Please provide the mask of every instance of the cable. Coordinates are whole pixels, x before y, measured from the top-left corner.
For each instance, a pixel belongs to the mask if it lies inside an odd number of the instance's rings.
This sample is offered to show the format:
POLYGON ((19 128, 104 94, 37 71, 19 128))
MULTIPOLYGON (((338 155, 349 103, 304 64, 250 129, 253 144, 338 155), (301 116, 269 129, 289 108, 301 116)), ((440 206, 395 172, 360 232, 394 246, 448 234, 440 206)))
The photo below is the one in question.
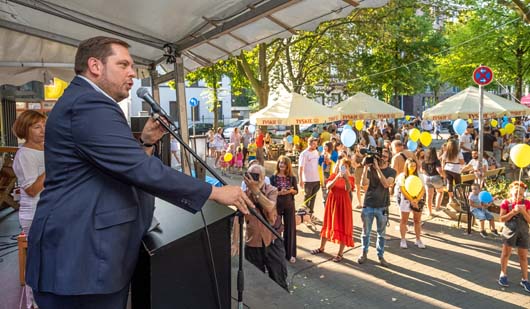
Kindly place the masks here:
POLYGON ((210 258, 211 265, 213 273, 214 279, 216 296, 218 305, 218 308, 221 309, 222 307, 221 302, 221 298, 220 294, 218 281, 216 271, 211 243, 211 241, 204 214, 202 208, 200 211, 202 218, 208 246, 208 251, 210 258))

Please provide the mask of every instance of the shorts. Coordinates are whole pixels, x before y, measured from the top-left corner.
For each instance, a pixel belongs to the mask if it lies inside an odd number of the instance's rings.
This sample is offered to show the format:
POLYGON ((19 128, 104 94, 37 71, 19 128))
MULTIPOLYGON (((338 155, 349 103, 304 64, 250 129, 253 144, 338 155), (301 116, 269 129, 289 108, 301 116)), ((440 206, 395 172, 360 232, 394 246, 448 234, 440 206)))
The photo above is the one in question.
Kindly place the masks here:
POLYGON ((478 208, 472 208, 471 212, 476 219, 480 221, 487 220, 489 221, 490 220, 494 219, 493 215, 487 210, 486 209, 478 208))
POLYGON ((433 176, 424 175, 424 183, 426 187, 430 188, 439 189, 443 187, 443 181, 441 177, 442 176, 437 175, 433 176))
POLYGON ((529 236, 528 229, 523 229, 523 231, 519 231, 513 236, 509 238, 507 238, 503 237, 503 244, 512 247, 516 247, 522 249, 528 249, 529 247, 529 236))

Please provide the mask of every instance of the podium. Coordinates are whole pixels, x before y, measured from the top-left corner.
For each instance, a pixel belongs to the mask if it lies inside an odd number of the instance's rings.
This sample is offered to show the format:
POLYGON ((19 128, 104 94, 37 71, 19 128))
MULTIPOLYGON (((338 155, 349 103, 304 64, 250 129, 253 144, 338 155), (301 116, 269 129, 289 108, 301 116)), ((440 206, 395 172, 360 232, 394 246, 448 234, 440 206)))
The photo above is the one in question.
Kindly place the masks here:
MULTIPOLYGON (((204 225, 200 213, 192 214, 157 198, 156 202, 155 216, 160 223, 158 228, 147 234, 144 238, 136 270, 132 280, 131 295, 132 309, 199 308, 218 308, 215 283, 204 225)), ((213 256, 217 277, 222 308, 230 308, 231 302, 231 258, 230 253, 232 220, 235 211, 208 200, 203 209, 207 224, 211 242, 213 256)))

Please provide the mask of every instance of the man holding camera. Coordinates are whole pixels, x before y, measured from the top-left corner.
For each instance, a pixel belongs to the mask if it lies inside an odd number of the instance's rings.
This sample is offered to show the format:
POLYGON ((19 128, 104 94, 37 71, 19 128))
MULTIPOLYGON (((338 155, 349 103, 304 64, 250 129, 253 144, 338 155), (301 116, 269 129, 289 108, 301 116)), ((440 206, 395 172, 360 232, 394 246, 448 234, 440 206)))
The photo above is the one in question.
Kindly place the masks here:
POLYGON ((360 264, 366 263, 371 231, 374 218, 376 219, 377 233, 377 241, 376 243, 377 253, 381 266, 388 267, 389 265, 383 257, 384 251, 386 227, 388 220, 388 209, 390 202, 390 197, 389 190, 393 185, 396 175, 396 171, 388 166, 388 163, 390 155, 388 149, 383 149, 379 155, 369 155, 363 159, 363 170, 361 184, 363 186, 368 186, 365 196, 361 217, 363 223, 362 236, 361 236, 363 252, 357 261, 360 264))
MULTIPOLYGON (((247 224, 245 244, 245 258, 263 272, 267 271, 270 278, 276 282, 283 288, 288 290, 286 281, 287 275, 287 271, 284 246, 282 241, 278 239, 254 216, 250 215, 246 215, 245 220, 247 224)), ((265 182, 265 168, 258 164, 254 164, 249 167, 247 172, 244 176, 244 182, 246 186, 245 192, 249 198, 254 204, 259 213, 278 231, 281 226, 281 219, 277 213, 276 204, 278 193, 277 188, 265 182)), ((232 256, 237 255, 239 247, 239 221, 236 216, 234 223, 233 231, 232 256)))

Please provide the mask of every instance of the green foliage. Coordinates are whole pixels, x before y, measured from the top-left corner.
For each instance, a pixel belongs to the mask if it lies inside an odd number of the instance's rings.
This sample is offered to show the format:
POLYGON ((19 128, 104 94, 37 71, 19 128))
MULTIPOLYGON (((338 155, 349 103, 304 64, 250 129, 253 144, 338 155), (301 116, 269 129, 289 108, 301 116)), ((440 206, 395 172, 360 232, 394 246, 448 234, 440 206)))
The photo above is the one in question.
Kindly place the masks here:
MULTIPOLYGON (((474 84, 471 77, 473 70, 481 64, 487 65, 493 69, 496 79, 502 84, 516 85, 516 96, 520 97, 522 93, 522 82, 528 78, 530 69, 530 28, 520 17, 516 11, 499 4, 495 1, 486 1, 470 7, 469 11, 462 11, 455 22, 448 22, 445 28, 445 32, 451 46, 451 50, 447 54, 437 58, 437 63, 444 81, 463 88, 474 84)), ((498 86, 492 83, 491 88, 498 86)))

